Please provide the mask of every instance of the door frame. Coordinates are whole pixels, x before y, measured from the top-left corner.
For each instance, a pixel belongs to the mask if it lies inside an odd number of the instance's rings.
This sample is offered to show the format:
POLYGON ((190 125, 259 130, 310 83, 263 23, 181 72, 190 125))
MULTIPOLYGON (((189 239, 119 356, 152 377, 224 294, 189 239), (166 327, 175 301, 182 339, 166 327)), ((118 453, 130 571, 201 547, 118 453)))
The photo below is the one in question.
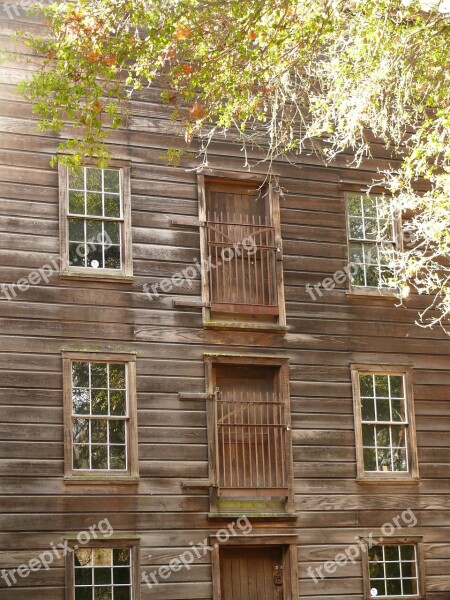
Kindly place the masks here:
POLYGON ((221 585, 220 550, 221 547, 231 548, 234 547, 241 549, 248 547, 257 548, 259 547, 276 546, 282 549, 283 564, 285 575, 285 589, 284 600, 298 600, 298 575, 297 571, 298 555, 298 538, 297 534, 261 534, 259 535, 234 536, 230 538, 228 542, 221 543, 218 535, 210 535, 209 538, 212 551, 212 568, 213 600, 222 600, 221 585))

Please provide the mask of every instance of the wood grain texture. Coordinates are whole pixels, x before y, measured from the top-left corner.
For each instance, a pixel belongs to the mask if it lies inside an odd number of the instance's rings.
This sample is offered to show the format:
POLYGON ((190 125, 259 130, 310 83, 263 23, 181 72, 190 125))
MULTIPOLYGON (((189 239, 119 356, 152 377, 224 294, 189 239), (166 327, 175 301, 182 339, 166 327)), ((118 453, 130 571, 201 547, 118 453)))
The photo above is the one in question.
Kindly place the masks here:
MULTIPOLYGON (((417 310, 428 300, 414 295, 404 308, 378 297, 347 297, 347 281, 312 298, 305 285, 316 285, 347 265, 347 241, 344 192, 363 189, 377 173, 397 161, 383 145, 374 143, 373 159, 365 159, 357 172, 349 167, 349 152, 326 167, 316 156, 307 154, 273 164, 281 190, 270 189, 277 243, 283 251, 282 270, 278 270, 280 322, 287 325, 286 332, 210 329, 202 327, 211 311, 188 305, 210 297, 206 270, 149 300, 144 289, 187 268, 208 251, 205 229, 186 226, 191 222, 206 221, 205 178, 234 179, 259 185, 267 174, 258 149, 250 151, 251 172, 244 168, 239 146, 220 139, 210 144, 209 169, 196 175, 196 158, 187 153, 176 167, 168 165, 163 153, 169 148, 184 148, 180 125, 170 120, 170 111, 159 103, 161 91, 157 87, 139 91, 131 103, 129 131, 107 131, 111 154, 130 169, 131 238, 128 242, 129 272, 134 274, 133 282, 62 280, 56 272, 47 281, 16 292, 11 300, 0 285, 0 568, 16 568, 50 547, 107 517, 117 534, 141 536, 140 566, 150 573, 229 524, 207 518, 211 508, 209 488, 188 488, 184 482, 206 480, 215 472, 208 469, 213 440, 210 402, 203 397, 212 381, 212 368, 204 355, 235 355, 254 364, 267 358, 287 365, 284 385, 289 384, 293 474, 290 511, 297 510, 297 521, 254 521, 252 535, 278 535, 283 547, 288 534, 299 536, 283 555, 290 566, 290 596, 304 600, 363 600, 363 561, 350 562, 316 584, 307 573, 355 543, 355 537, 379 529, 410 508, 418 520, 415 528, 402 527, 409 534, 420 534, 427 600, 450 599, 450 402, 450 340, 438 330, 430 331, 416 326, 417 310), (63 352, 136 353, 137 452, 140 481, 132 485, 79 483, 73 486, 64 481, 64 437, 62 356, 63 352), (366 484, 357 481, 351 364, 391 364, 412 373, 419 482, 366 484)), ((0 67, 0 283, 13 285, 60 254, 58 172, 48 164, 60 141, 70 135, 67 127, 60 136, 38 130, 32 108, 15 93, 17 82, 41 66, 43 61, 10 35, 20 29, 41 34, 45 31, 38 18, 22 12, 13 20, 0 13, 0 45, 29 59, 28 63, 5 60, 0 67)), ((220 556, 208 553, 151 590, 142 584, 142 600, 212 600, 213 588, 220 589, 220 556)), ((56 560, 49 571, 36 571, 9 589, 1 578, 1 600, 63 600, 65 593, 64 561, 56 560)))

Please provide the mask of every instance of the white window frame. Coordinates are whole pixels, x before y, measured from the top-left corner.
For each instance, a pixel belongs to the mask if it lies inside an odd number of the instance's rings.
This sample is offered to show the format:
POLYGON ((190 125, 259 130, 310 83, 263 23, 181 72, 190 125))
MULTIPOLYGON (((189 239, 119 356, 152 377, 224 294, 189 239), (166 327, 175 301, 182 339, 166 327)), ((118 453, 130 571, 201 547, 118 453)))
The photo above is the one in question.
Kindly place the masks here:
MULTIPOLYGON (((65 352, 63 354, 64 419, 65 427, 65 480, 70 481, 79 481, 83 482, 90 481, 98 482, 112 479, 120 481, 133 481, 138 479, 137 425, 136 390, 136 356, 132 354, 116 353, 76 352, 65 352), (83 418, 73 414, 72 368, 73 362, 103 363, 121 363, 125 365, 126 375, 126 415, 117 419, 125 420, 126 442, 126 469, 75 469, 73 463, 73 423, 76 418, 83 418)), ((115 419, 115 416, 105 416, 104 419, 115 419)), ((87 415, 87 418, 96 418, 95 415, 87 415)))
POLYGON ((351 233, 350 220, 352 217, 349 210, 349 201, 351 197, 359 196, 362 209, 362 215, 360 216, 363 226, 363 230, 365 233, 364 210, 364 201, 368 198, 367 194, 360 192, 347 192, 345 195, 346 219, 348 246, 348 267, 350 272, 349 281, 349 287, 350 291, 362 291, 371 293, 375 292, 394 293, 397 289, 381 283, 381 271, 382 263, 380 259, 382 245, 389 245, 394 250, 401 247, 401 222, 399 218, 391 213, 391 221, 392 239, 383 238, 380 234, 378 204, 378 199, 388 202, 390 198, 379 194, 370 194, 370 197, 376 199, 377 205, 377 217, 367 217, 375 220, 377 224, 377 236, 375 239, 367 238, 364 232, 364 237, 353 237, 351 233), (351 269, 353 264, 359 264, 363 266, 364 274, 364 285, 353 283, 352 278, 351 269), (351 259, 351 244, 361 244, 364 254, 364 263, 354 263, 351 259), (373 266, 377 268, 379 284, 375 286, 373 285, 367 285, 367 266, 373 266), (365 261, 366 253, 365 248, 370 245, 375 247, 377 254, 377 260, 371 263, 365 261))
MULTIPOLYGON (((120 171, 120 192, 121 212, 120 217, 109 218, 107 217, 76 214, 71 215, 69 211, 69 168, 60 162, 58 166, 59 178, 60 208, 60 241, 61 263, 61 278, 74 277, 84 279, 92 279, 132 281, 133 270, 132 257, 131 224, 131 201, 130 178, 130 166, 122 161, 109 161, 107 169, 120 171), (121 243, 121 268, 117 269, 74 266, 69 264, 69 218, 73 218, 103 221, 101 222, 113 221, 120 223, 121 243)), ((83 164, 83 168, 97 168, 94 163, 87 161, 83 164)))

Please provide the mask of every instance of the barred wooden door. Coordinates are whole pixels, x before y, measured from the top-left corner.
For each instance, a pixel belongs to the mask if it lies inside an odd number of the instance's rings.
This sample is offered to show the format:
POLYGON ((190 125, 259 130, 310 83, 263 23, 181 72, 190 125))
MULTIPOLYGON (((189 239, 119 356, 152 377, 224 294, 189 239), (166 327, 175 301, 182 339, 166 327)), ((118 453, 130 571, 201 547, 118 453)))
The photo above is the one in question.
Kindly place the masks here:
POLYGON ((235 374, 228 377, 219 375, 215 401, 217 482, 220 496, 250 495, 258 488, 258 495, 283 496, 287 494, 286 438, 287 434, 287 412, 286 401, 275 385, 274 372, 269 369, 253 370, 234 367, 235 374))
POLYGON ((282 550, 278 547, 273 548, 268 547, 264 548, 228 548, 221 550, 220 564, 221 568, 221 592, 222 600, 283 600, 284 584, 284 577, 282 569, 282 550))
POLYGON ((257 198, 253 190, 233 188, 232 193, 216 190, 209 190, 207 201, 207 232, 210 300, 212 310, 226 312, 264 314, 275 315, 279 313, 278 303, 277 272, 275 229, 272 222, 267 198, 257 198))

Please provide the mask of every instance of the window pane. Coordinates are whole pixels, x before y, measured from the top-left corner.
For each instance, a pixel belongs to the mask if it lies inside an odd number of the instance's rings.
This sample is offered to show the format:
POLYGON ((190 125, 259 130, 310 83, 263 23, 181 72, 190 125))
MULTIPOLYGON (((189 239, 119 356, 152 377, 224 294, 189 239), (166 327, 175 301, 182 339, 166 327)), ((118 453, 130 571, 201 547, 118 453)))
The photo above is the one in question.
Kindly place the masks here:
POLYGON ((376 546, 372 546, 372 548, 369 548, 368 551, 369 560, 372 561, 376 562, 383 561, 383 548, 380 544, 376 546))
POLYGON ((397 545, 386 545, 385 547, 384 545, 385 556, 385 560, 388 561, 399 561, 399 546, 397 545))
POLYGON ((377 445, 383 447, 390 447, 390 430, 388 426, 387 427, 383 426, 378 426, 377 428, 376 426, 376 431, 377 445))
POLYGON ((69 182, 69 188, 72 189, 84 190, 84 170, 83 166, 78 168, 70 168, 68 172, 69 182))
POLYGON ((392 443, 393 447, 405 447, 406 445, 406 432, 404 427, 398 426, 391 426, 392 443))
POLYGON ((76 587, 75 590, 75 600, 92 600, 92 588, 90 587, 76 587))
POLYGON ((111 587, 97 587, 95 588, 94 589, 94 600, 111 600, 112 598, 112 591, 111 587))
POLYGON ((94 582, 96 585, 105 584, 111 584, 111 569, 109 568, 95 568, 94 571, 94 582))
POLYGON ((87 209, 86 214, 94 216, 102 216, 103 211, 102 208, 102 194, 99 192, 86 192, 86 199, 87 209))
POLYGON ((363 196, 363 202, 364 216, 367 217, 376 217, 377 215, 377 210, 376 206, 377 204, 376 197, 372 196, 365 196, 367 195, 363 196))
POLYGON ((362 199, 360 195, 350 195, 348 198, 348 209, 349 215, 355 216, 359 216, 362 215, 362 199))
POLYGON ((107 388, 107 363, 91 363, 91 368, 92 388, 107 388))
POLYGON ((386 570, 386 576, 388 579, 391 578, 400 578, 400 564, 397 562, 386 562, 385 566, 386 570))
POLYGON ((102 170, 94 168, 86 168, 86 189, 92 191, 102 191, 102 170))
POLYGON ((376 403, 377 409, 377 420, 380 421, 390 421, 391 417, 390 412, 390 404, 389 399, 377 399, 376 403))
POLYGON ((101 245, 96 245, 89 244, 87 247, 87 252, 86 263, 88 267, 93 268, 104 268, 103 255, 103 249, 101 245))
POLYGON ((389 375, 375 375, 375 392, 377 397, 389 398, 389 375))
POLYGON ((86 262, 85 258, 86 252, 86 246, 78 242, 74 243, 69 243, 69 265, 79 267, 85 267, 86 262))
POLYGON ((126 401, 125 396, 125 391, 111 391, 110 394, 110 414, 113 415, 121 416, 125 415, 126 411, 126 407, 125 405, 126 401))
POLYGON ((120 186, 119 188, 120 180, 119 170, 104 169, 104 187, 105 191, 117 193, 121 192, 120 191, 120 186))
POLYGON ((85 219, 69 219, 69 241, 84 242, 85 238, 84 229, 85 219))
POLYGON ((366 274, 367 286, 370 287, 378 287, 379 283, 379 274, 378 267, 368 266, 366 270, 366 274))
POLYGON ((117 222, 105 222, 104 227, 105 225, 105 230, 104 241, 105 245, 120 244, 120 224, 117 222))
POLYGON ((82 469, 90 469, 89 458, 89 445, 82 445, 74 444, 73 449, 73 468, 77 470, 82 469))
POLYGON ((106 248, 105 249, 105 268, 114 269, 121 269, 121 251, 120 246, 111 246, 106 248))
POLYGON ((72 361, 72 381, 74 387, 81 387, 85 388, 89 387, 89 363, 84 362, 72 361))
POLYGON ((90 414, 90 402, 89 389, 78 388, 74 388, 72 394, 73 414, 90 414))
POLYGON ((100 469, 104 470, 108 469, 107 449, 107 445, 92 445, 91 448, 92 457, 91 455, 92 465, 92 469, 100 469))
POLYGON ((361 266, 354 265, 352 266, 351 277, 351 281, 353 285, 358 286, 365 286, 365 275, 364 268, 361 266))
POLYGON ((418 593, 417 584, 417 580, 415 579, 404 579, 403 582, 403 591, 404 595, 417 595, 418 593))
POLYGON ((120 566, 129 565, 130 563, 130 550, 128 549, 114 549, 113 552, 113 564, 116 566, 120 566))
POLYGON ((373 578, 384 578, 384 566, 382 561, 378 561, 380 562, 370 562, 369 565, 369 569, 370 577, 373 578))
POLYGON ((73 423, 73 439, 74 443, 89 443, 89 420, 85 419, 75 419, 73 423))
POLYGON ((89 245, 97 244, 101 244, 103 239, 102 221, 88 220, 86 222, 86 239, 89 245))
POLYGON ((375 426, 371 425, 364 425, 362 426, 363 438, 363 445, 366 446, 375 446, 375 426))
POLYGON ((125 444, 125 424, 124 420, 109 420, 109 435, 110 443, 121 444, 125 444))
POLYGON ((96 566, 111 566, 112 564, 111 559, 112 561, 112 551, 110 548, 104 549, 106 548, 99 548, 94 550, 93 556, 94 562, 92 563, 96 566))
POLYGON ((407 463, 407 456, 406 449, 393 449, 393 470, 402 472, 407 471, 408 466, 407 463))
POLYGON ((108 394, 106 390, 92 390, 92 415, 108 415, 108 394))
POLYGON ((370 594, 374 597, 379 596, 386 595, 386 591, 385 584, 384 580, 371 580, 371 590, 370 594))
POLYGON ((359 243, 354 243, 353 241, 350 245, 349 252, 349 256, 350 262, 355 263, 363 263, 364 261, 364 252, 363 245, 359 243))
POLYGON ((85 197, 84 192, 73 191, 69 191, 69 213, 74 214, 85 214, 85 197))
POLYGON ((365 238, 368 239, 372 240, 376 240, 378 236, 378 224, 376 219, 370 219, 372 218, 368 219, 364 219, 365 234, 365 238))
POLYGON ((391 452, 388 448, 387 450, 381 449, 377 449, 378 463, 378 470, 383 471, 392 471, 392 463, 391 452))
POLYGON ((109 364, 109 387, 112 389, 125 389, 125 364, 109 364))
POLYGON ((83 567, 92 565, 93 551, 89 548, 80 548, 74 551, 75 559, 75 567, 79 566, 83 567))
POLYGON ((375 472, 377 471, 376 460, 376 450, 373 448, 365 448, 363 452, 364 458, 364 470, 367 471, 375 472))
POLYGON ((105 193, 104 201, 104 205, 105 217, 116 218, 120 218, 121 214, 120 207, 120 195, 113 194, 109 194, 105 193))
POLYGON ((91 422, 91 443, 107 443, 107 420, 101 420, 93 419, 91 422))
POLYGON ((357 239, 364 239, 363 223, 361 219, 359 218, 355 218, 351 217, 349 221, 350 233, 350 238, 357 239))
POLYGON ((386 583, 387 585, 387 594, 390 595, 402 595, 401 587, 401 583, 400 579, 396 579, 390 580, 388 579, 386 583))
POLYGON ((130 571, 129 567, 117 567, 113 569, 114 574, 113 576, 113 580, 115 584, 122 584, 122 585, 131 583, 130 582, 130 571))
POLYGON ((115 587, 114 590, 114 600, 131 600, 131 588, 127 586, 128 587, 115 587))
POLYGON ((406 421, 406 417, 405 404, 404 400, 397 400, 395 399, 391 401, 392 407, 392 420, 395 421, 404 422, 406 421))
POLYGON ((399 376, 391 375, 390 378, 390 382, 391 396, 394 398, 403 398, 404 396, 403 383, 403 376, 399 376))
POLYGON ((110 451, 110 469, 121 470, 126 470, 126 449, 124 445, 112 445, 109 447, 110 451))
POLYGON ((401 545, 400 547, 401 559, 404 561, 414 561, 415 559, 415 547, 412 545, 401 545))
POLYGON ((364 375, 360 375, 360 395, 363 396, 368 396, 373 397, 374 395, 373 376, 370 374, 366 374, 364 375))
POLYGON ((375 415, 374 400, 371 398, 361 398, 361 405, 362 421, 375 421, 375 415))

